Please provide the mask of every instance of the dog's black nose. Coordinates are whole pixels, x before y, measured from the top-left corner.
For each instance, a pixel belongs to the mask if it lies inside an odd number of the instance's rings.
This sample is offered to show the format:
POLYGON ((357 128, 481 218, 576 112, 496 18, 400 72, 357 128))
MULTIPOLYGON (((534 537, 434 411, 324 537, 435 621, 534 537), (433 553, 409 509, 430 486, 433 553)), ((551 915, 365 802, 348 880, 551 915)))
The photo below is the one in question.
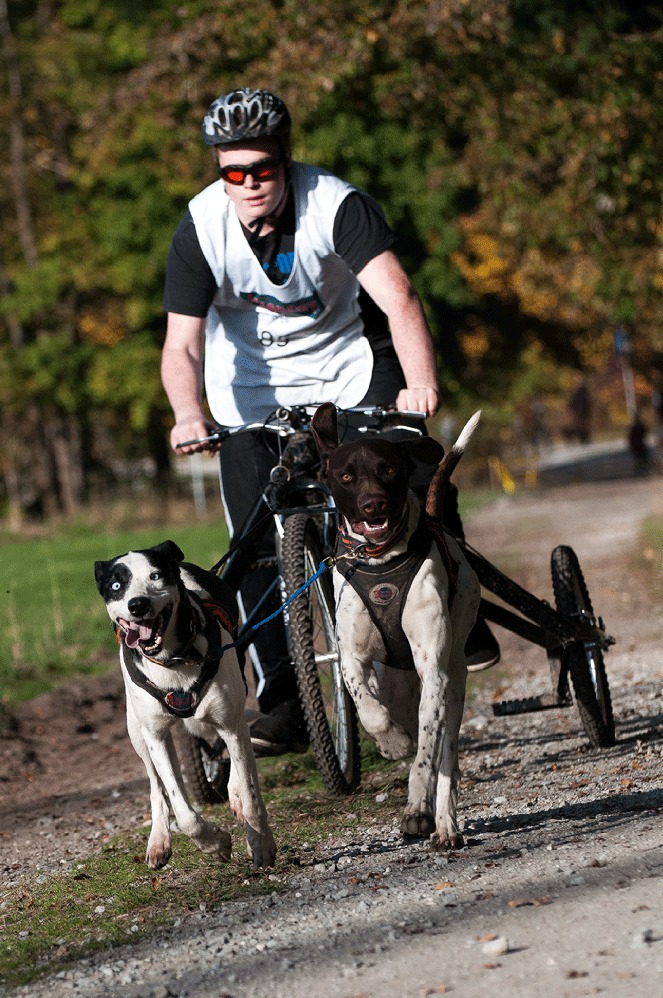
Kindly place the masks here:
POLYGON ((148 616, 151 611, 151 603, 148 597, 141 596, 130 599, 127 604, 127 608, 132 615, 136 617, 141 617, 148 616))
POLYGON ((368 517, 386 517, 388 505, 386 499, 378 497, 370 496, 361 501, 360 506, 362 512, 368 517))

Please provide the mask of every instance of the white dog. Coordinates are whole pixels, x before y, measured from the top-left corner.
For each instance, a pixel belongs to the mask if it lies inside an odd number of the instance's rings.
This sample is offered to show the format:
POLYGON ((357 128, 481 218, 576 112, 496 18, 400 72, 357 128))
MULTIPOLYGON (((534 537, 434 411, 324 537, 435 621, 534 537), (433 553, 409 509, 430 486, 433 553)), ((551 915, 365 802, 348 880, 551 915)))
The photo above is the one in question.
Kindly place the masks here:
POLYGON ((150 781, 152 824, 146 855, 148 867, 163 868, 171 856, 169 801, 180 830, 191 838, 200 849, 225 862, 231 857, 231 835, 207 821, 192 808, 185 790, 171 733, 173 724, 183 723, 191 734, 213 744, 220 735, 226 745, 232 762, 228 790, 232 811, 245 828, 249 852, 255 868, 273 865, 276 849, 259 786, 256 765, 244 713, 246 690, 232 639, 238 616, 234 596, 218 577, 194 565, 183 563, 182 551, 171 541, 94 564, 96 581, 118 635, 121 666, 126 689, 128 731, 135 750, 143 761, 150 781))
POLYGON ((463 845, 456 815, 459 779, 458 744, 467 673, 464 647, 478 610, 480 595, 479 581, 454 540, 440 531, 441 494, 477 423, 479 414, 470 421, 436 471, 430 491, 426 517, 409 485, 413 456, 436 466, 444 454, 442 446, 426 436, 397 444, 382 437, 368 437, 342 444, 338 440, 336 408, 328 403, 317 409, 311 425, 323 462, 325 477, 341 517, 341 556, 334 569, 337 638, 343 677, 357 708, 360 721, 383 755, 391 760, 405 757, 416 743, 418 749, 410 771, 408 800, 401 826, 403 835, 430 836, 433 849, 449 849, 463 845))

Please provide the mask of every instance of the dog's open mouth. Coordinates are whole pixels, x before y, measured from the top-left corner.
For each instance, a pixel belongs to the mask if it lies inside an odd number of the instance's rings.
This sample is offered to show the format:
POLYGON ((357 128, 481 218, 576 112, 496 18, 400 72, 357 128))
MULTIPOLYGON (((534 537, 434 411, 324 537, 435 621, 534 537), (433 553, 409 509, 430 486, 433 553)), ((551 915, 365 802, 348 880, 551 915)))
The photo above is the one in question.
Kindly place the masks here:
POLYGON ((155 617, 150 620, 138 621, 132 621, 122 618, 117 618, 116 624, 123 630, 125 643, 131 649, 139 647, 143 652, 154 653, 161 648, 164 634, 172 611, 172 607, 166 607, 155 617))
POLYGON ((378 542, 385 541, 390 535, 391 531, 389 524, 388 519, 374 523, 367 521, 356 521, 351 523, 351 528, 354 533, 359 534, 365 537, 367 541, 378 542))

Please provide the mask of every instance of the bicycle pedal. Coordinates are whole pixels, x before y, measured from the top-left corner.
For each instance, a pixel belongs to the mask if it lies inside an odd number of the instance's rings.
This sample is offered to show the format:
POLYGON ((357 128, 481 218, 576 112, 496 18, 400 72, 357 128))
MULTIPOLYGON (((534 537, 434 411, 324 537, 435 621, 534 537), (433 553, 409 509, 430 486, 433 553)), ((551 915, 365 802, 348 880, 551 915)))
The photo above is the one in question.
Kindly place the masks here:
POLYGON ((506 716, 559 708, 567 708, 572 706, 572 699, 561 700, 550 694, 544 694, 538 696, 520 699, 508 700, 493 704, 493 715, 498 716, 506 716))

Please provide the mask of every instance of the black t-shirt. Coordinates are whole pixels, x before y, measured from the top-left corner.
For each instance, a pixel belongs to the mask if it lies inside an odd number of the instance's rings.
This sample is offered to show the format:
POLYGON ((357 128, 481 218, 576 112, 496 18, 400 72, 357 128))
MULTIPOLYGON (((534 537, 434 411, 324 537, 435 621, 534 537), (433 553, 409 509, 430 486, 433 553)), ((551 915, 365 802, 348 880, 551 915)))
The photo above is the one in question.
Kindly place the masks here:
MULTIPOLYGON (((166 311, 180 314, 205 317, 217 291, 216 281, 201 248, 191 214, 187 209, 173 237, 167 260, 164 302, 166 311)), ((342 202, 334 222, 333 237, 335 250, 356 276, 372 258, 393 247, 397 238, 388 225, 377 202, 362 192, 353 191, 342 202)), ((291 192, 277 230, 263 237, 242 226, 245 236, 273 283, 282 285, 287 280, 293 264, 295 231, 294 201, 291 192)), ((386 316, 361 288, 359 299, 366 334, 375 353, 392 349, 386 316)))

